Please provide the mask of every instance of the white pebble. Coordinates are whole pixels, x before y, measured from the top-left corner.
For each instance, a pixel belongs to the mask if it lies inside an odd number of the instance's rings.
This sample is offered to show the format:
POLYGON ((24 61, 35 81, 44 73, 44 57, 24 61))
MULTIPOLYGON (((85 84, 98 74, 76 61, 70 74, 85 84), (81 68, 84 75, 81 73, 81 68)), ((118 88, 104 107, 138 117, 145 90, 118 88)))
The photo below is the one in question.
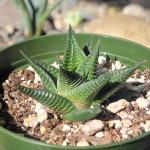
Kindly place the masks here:
POLYGON ((122 111, 116 114, 120 117, 122 118, 120 119, 124 119, 128 118, 128 113, 126 111, 122 111))
POLYGON ((140 123, 141 128, 146 132, 150 131, 150 128, 148 124, 140 123))
POLYGON ((39 110, 40 111, 42 109, 44 109, 44 106, 41 104, 37 102, 36 101, 35 107, 35 111, 37 114, 39 110))
POLYGON ((122 99, 116 102, 110 103, 107 107, 107 109, 113 113, 116 113, 122 110, 123 110, 129 106, 129 102, 124 99, 122 99))
POLYGON ((148 91, 146 95, 147 98, 150 97, 150 91, 148 91))
POLYGON ((8 84, 11 82, 8 80, 5 81, 7 85, 8 84))
POLYGON ((77 142, 77 146, 89 146, 90 145, 86 139, 81 139, 77 142))
POLYGON ((43 109, 42 109, 38 111, 37 114, 37 119, 39 123, 40 123, 47 119, 48 116, 46 111, 43 109))
POLYGON ((121 121, 119 120, 112 120, 108 122, 109 124, 109 126, 110 128, 115 127, 116 130, 120 130, 122 127, 121 121))
POLYGON ((24 123, 23 121, 24 126, 29 127, 36 128, 37 124, 38 126, 38 121, 36 116, 34 116, 30 115, 30 116, 27 117, 29 118, 24 118, 24 123))
POLYGON ((99 131, 102 131, 104 127, 104 123, 100 120, 95 120, 97 119, 90 121, 84 124, 81 129, 85 134, 86 135, 90 135, 94 134, 99 131))
POLYGON ((128 4, 130 5, 126 5, 123 9, 122 12, 123 14, 132 16, 137 17, 145 17, 146 14, 144 8, 141 6, 137 4, 128 4))
POLYGON ((127 128, 131 126, 132 124, 132 123, 129 119, 125 119, 121 121, 123 122, 122 123, 123 127, 127 128))
POLYGON ((97 137, 104 137, 104 132, 98 132, 94 135, 97 137))
POLYGON ((126 134, 122 134, 122 138, 127 139, 128 137, 128 135, 126 134))
POLYGON ((64 124, 62 128, 62 131, 65 132, 69 132, 71 129, 72 128, 68 125, 64 124))
POLYGON ((139 97, 136 101, 137 104, 139 108, 144 109, 148 108, 150 106, 150 102, 143 97, 139 97))
POLYGON ((44 126, 40 126, 40 133, 42 134, 46 132, 46 128, 44 126))
POLYGON ((116 69, 121 69, 122 67, 122 63, 121 65, 120 61, 115 61, 115 65, 116 69))
POLYGON ((52 66, 58 69, 59 69, 59 64, 57 62, 53 62, 55 63, 51 64, 52 66))
POLYGON ((66 140, 64 140, 62 144, 63 146, 67 146, 68 144, 66 140))
POLYGON ((106 60, 107 59, 103 56, 99 56, 98 61, 99 64, 104 65, 107 63, 106 60))

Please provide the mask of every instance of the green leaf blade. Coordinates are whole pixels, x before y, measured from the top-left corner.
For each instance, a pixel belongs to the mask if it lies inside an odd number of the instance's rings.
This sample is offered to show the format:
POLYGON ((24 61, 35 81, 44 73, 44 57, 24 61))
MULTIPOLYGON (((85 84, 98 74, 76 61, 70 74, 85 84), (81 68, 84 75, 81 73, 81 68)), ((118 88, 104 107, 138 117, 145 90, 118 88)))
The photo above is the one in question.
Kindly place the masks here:
POLYGON ((120 82, 124 82, 128 79, 127 78, 131 76, 134 71, 142 65, 145 61, 140 62, 138 63, 133 66, 122 69, 116 70, 109 72, 106 73, 109 75, 111 75, 111 80, 110 81, 111 83, 120 82))
POLYGON ((82 108, 89 107, 93 101, 94 98, 99 91, 109 82, 110 78, 110 76, 103 74, 105 75, 102 75, 96 79, 91 80, 81 84, 81 85, 76 88, 72 90, 70 90, 70 94, 69 92, 67 96, 77 107, 78 108, 82 108))
POLYGON ((54 82, 56 81, 53 81, 49 74, 40 66, 33 61, 21 51, 21 53, 28 62, 30 64, 40 77, 42 81, 46 88, 52 92, 56 92, 56 87, 54 82))
POLYGON ((65 114, 64 116, 63 114, 63 119, 65 120, 74 121, 78 121, 83 122, 94 118, 103 111, 101 109, 98 105, 97 107, 85 109, 73 111, 73 112, 65 114))
POLYGON ((64 59, 64 68, 70 71, 74 71, 81 62, 85 59, 85 55, 84 53, 80 47, 74 35, 74 33, 70 25, 69 29, 67 41, 65 54, 64 59))
POLYGON ((58 78, 57 86, 57 90, 59 94, 64 96, 72 89, 77 87, 85 81, 85 79, 81 76, 78 74, 74 72, 68 71, 64 69, 60 68, 60 74, 58 78))
POLYGON ((31 97, 36 100, 40 103, 58 112, 65 113, 71 112, 77 109, 75 107, 67 98, 65 98, 57 94, 51 92, 45 89, 36 89, 30 88, 23 86, 22 86, 18 84, 17 86, 16 86, 18 90, 19 90, 23 93, 31 97))

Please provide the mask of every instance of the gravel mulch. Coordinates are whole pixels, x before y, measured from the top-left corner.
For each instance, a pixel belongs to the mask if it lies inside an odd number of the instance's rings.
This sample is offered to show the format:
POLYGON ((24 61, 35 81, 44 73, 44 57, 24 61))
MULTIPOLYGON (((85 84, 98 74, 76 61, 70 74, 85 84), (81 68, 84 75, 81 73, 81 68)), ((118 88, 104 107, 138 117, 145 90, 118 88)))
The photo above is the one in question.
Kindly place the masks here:
MULTIPOLYGON (((6 128, 23 136, 33 138, 39 140, 47 142, 45 143, 64 145, 81 146, 96 145, 107 144, 132 138, 150 130, 150 70, 146 70, 143 72, 136 70, 132 76, 127 80, 126 85, 122 91, 120 91, 121 95, 117 94, 107 101, 102 107, 103 113, 98 116, 94 119, 84 123, 78 122, 73 122, 65 121, 60 119, 60 114, 56 113, 40 104, 30 97, 23 94, 15 88, 15 83, 20 83, 28 87, 39 88, 43 87, 40 79, 33 69, 30 65, 28 68, 17 71, 13 71, 9 76, 7 80, 3 84, 4 90, 4 94, 3 99, 1 96, 0 105, 0 124, 6 128)), ((105 57, 100 57, 99 60, 98 70, 101 69, 96 73, 104 72, 109 69, 113 70, 115 69, 119 69, 123 67, 119 61, 114 61, 108 64, 105 57)))

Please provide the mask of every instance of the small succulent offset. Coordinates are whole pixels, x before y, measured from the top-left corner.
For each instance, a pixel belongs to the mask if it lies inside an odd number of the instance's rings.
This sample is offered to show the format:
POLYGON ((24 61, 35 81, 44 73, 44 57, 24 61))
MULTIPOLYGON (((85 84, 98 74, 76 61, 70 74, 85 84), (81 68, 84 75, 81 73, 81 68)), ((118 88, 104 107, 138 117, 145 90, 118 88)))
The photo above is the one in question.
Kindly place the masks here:
POLYGON ((62 118, 66 120, 75 121, 86 121, 91 119, 95 117, 102 112, 100 105, 104 100, 106 100, 122 87, 122 85, 126 80, 142 63, 139 63, 131 67, 127 67, 119 70, 109 71, 98 76, 96 73, 98 60, 100 49, 100 42, 96 45, 94 50, 91 51, 87 46, 82 50, 79 45, 76 39, 73 31, 70 26, 68 33, 66 48, 63 61, 59 61, 59 69, 52 66, 47 63, 37 60, 33 60, 27 56, 21 51, 21 52, 24 57, 28 62, 34 69, 40 77, 43 84, 45 88, 41 89, 35 89, 23 86, 19 84, 16 86, 18 90, 27 95, 33 98, 42 104, 57 112, 61 113, 62 118))

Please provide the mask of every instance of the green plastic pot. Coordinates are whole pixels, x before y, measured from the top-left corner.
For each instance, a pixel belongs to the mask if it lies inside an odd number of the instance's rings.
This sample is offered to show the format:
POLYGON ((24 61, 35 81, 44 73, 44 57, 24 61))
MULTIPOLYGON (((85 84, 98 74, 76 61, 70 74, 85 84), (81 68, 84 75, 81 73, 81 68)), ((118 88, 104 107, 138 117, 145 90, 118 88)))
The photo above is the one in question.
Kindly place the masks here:
MULTIPOLYGON (((49 59, 52 63, 58 55, 62 54, 65 46, 66 34, 57 35, 47 36, 29 40, 12 46, 0 51, 0 86, 2 84, 12 70, 22 66, 26 63, 19 52, 19 49, 23 50, 28 56, 36 57, 42 59, 49 59)), ((98 146, 80 147, 75 147, 55 145, 46 144, 46 143, 23 137, 5 129, 2 127, 0 127, 0 150, 58 150, 114 150, 146 150, 150 149, 150 132, 145 133, 140 136, 124 141, 111 144, 98 146)), ((144 65, 145 69, 150 67, 150 49, 136 43, 118 38, 107 36, 102 35, 80 34, 76 34, 77 38, 82 47, 92 36, 93 41, 93 45, 100 37, 101 41, 101 45, 102 51, 109 53, 112 57, 115 56, 119 59, 126 64, 130 65, 137 62, 144 60, 148 60, 144 65)), ((2 86, 1 88, 1 94, 2 92, 2 86)))

